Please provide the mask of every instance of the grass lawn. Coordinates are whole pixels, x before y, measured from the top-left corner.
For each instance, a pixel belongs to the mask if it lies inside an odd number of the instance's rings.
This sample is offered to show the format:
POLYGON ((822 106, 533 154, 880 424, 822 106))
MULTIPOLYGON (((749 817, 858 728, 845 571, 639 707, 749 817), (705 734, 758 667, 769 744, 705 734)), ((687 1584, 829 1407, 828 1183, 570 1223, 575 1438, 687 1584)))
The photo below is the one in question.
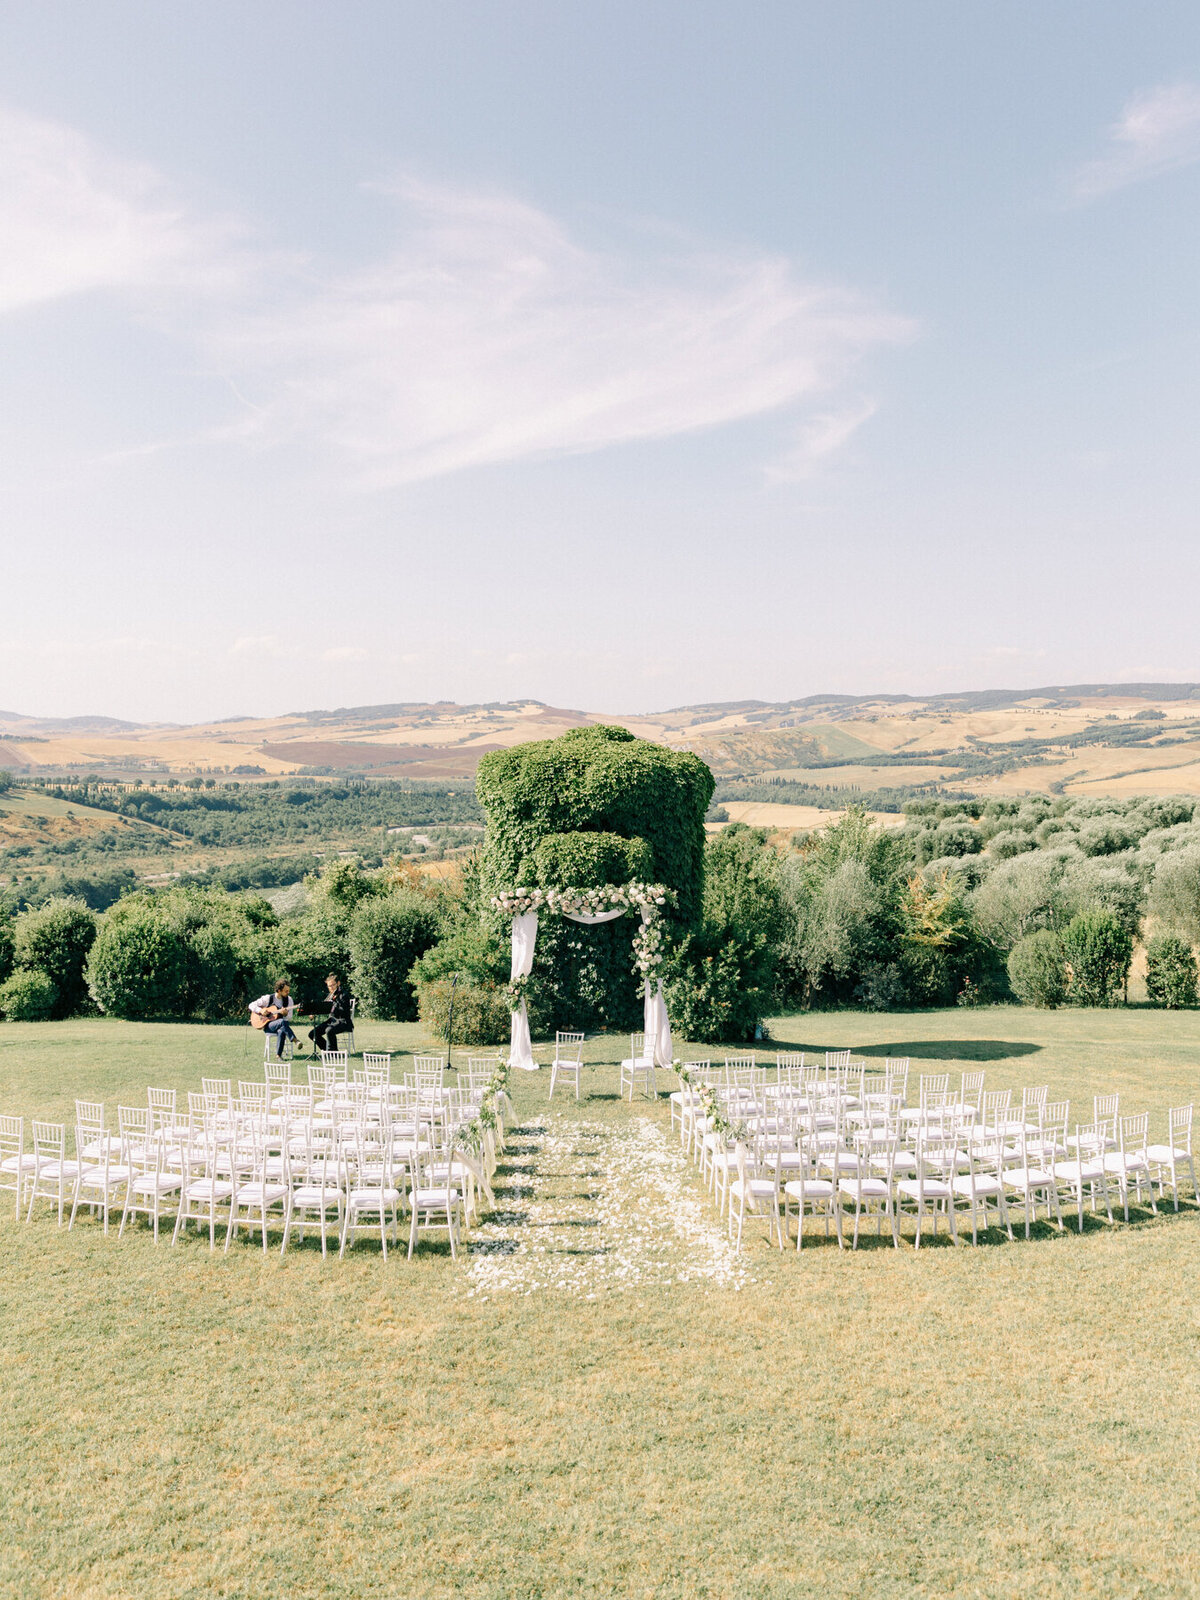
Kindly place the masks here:
MULTIPOLYGON (((348 1260, 323 1262, 309 1241, 282 1261, 246 1245, 213 1257, 196 1237, 174 1250, 139 1226, 119 1244, 88 1218, 59 1233, 44 1206, 31 1226, 17 1225, 1 1193, 0 1596, 39 1597, 518 1597, 1069 1596, 1185 1596, 1200 1593, 1200 1214, 1195 1210, 1022 1240, 962 1248, 771 1251, 757 1229, 735 1270, 723 1256, 711 1209, 665 1136, 667 1106, 616 1100, 617 1039, 590 1042, 583 1105, 561 1097, 547 1114, 548 1073, 517 1077, 519 1123, 497 1181, 497 1207, 466 1263, 429 1244, 412 1263, 363 1242, 348 1260)), ((1200 1098, 1200 1015, 1137 1011, 1050 1013, 1000 1008, 905 1015, 807 1015, 776 1020, 770 1044, 911 1055, 914 1072, 940 1061, 985 1063, 990 1086, 1046 1083, 1086 1118, 1093 1090, 1119 1090, 1126 1108, 1151 1107, 1158 1137, 1166 1105, 1200 1098)), ((99 1021, 0 1026, 0 1110, 71 1117, 74 1096, 143 1104, 146 1083, 196 1087, 201 1074, 259 1077, 261 1044, 244 1029, 99 1021)), ((418 1027, 360 1024, 358 1047, 413 1049, 418 1027)))

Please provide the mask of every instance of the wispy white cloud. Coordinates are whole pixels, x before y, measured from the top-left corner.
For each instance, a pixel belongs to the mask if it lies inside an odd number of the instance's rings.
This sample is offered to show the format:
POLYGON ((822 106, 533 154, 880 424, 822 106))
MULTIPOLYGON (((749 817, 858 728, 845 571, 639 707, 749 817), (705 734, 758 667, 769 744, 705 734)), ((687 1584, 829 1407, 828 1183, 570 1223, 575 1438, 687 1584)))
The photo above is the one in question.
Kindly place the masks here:
POLYGON ((106 289, 131 290, 181 289, 229 292, 238 284, 246 264, 230 220, 200 215, 184 205, 154 168, 115 157, 73 128, 0 105, 0 313, 78 293, 106 289))
POLYGON ((865 399, 830 411, 815 414, 801 422, 793 448, 768 467, 768 478, 781 482, 800 481, 812 476, 827 457, 839 450, 858 429, 876 413, 877 405, 874 400, 865 399))
POLYGON ((1103 155, 1081 166, 1072 177, 1071 192, 1076 201, 1094 200, 1126 186, 1200 160, 1200 86, 1187 82, 1156 87, 1133 96, 1109 131, 1109 147, 1103 155))
POLYGON ((155 169, 114 157, 73 128, 0 107, 0 313, 74 294, 111 289, 182 341, 245 402, 220 435, 261 449, 298 443, 360 489, 386 488, 479 466, 600 450, 616 444, 665 438, 779 411, 796 439, 776 475, 798 477, 839 446, 870 411, 870 402, 838 399, 852 368, 863 354, 912 335, 911 323, 842 287, 808 281, 788 258, 684 242, 660 229, 614 248, 582 244, 551 216, 509 195, 408 180, 372 189, 398 212, 395 244, 382 258, 353 272, 319 273, 312 263, 246 245, 252 230, 186 204, 155 169), (197 316, 197 290, 206 293, 206 313, 197 316))
MULTIPOLYGON (((407 182, 394 188, 409 225, 386 261, 229 329, 224 354, 253 392, 274 396, 243 428, 266 439, 311 434, 333 442, 366 487, 392 486, 484 464, 596 450, 622 442, 663 438, 807 403, 836 391, 855 359, 876 346, 910 337, 912 324, 843 289, 804 281, 785 258, 695 248, 635 255, 584 248, 547 214, 509 197, 407 182)), ((810 459, 837 442, 826 423, 827 445, 814 438, 810 459)))

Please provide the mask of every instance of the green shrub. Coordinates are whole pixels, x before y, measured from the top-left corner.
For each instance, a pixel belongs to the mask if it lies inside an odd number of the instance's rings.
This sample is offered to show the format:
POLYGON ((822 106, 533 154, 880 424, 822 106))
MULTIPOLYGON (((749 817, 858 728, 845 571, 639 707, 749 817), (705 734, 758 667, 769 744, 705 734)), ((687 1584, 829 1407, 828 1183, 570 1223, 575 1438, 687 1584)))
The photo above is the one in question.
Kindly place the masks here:
POLYGON ((1062 1004, 1066 997, 1066 960, 1061 937, 1052 931, 1043 929, 1027 935, 1018 942, 1009 954, 1007 968, 1010 986, 1020 1002, 1025 1005, 1054 1008, 1062 1004))
POLYGON ((1062 942, 1068 969, 1068 998, 1076 1005, 1105 1007, 1113 1004, 1126 979, 1132 955, 1133 939, 1118 917, 1110 911, 1084 912, 1074 917, 1062 935, 1062 942))
POLYGON ((718 932, 705 928, 698 933, 686 935, 674 949, 668 950, 663 966, 664 992, 673 1029, 680 1036, 694 1041, 737 1042, 752 1040, 774 993, 774 956, 761 934, 743 938, 730 931, 718 932))
POLYGON ((564 886, 592 887, 636 881, 651 881, 653 872, 653 855, 645 838, 625 838, 613 833, 582 832, 549 834, 540 840, 518 874, 522 881, 544 887, 564 886))
POLYGON ((499 1046, 508 1044, 510 1038, 511 1014, 505 990, 467 982, 454 985, 450 979, 440 979, 418 986, 419 1019, 437 1040, 446 1041, 451 1002, 453 996, 453 1045, 499 1046))
POLYGON ((988 852, 993 859, 1003 861, 1011 859, 1018 855, 1034 850, 1037 844, 1030 833, 1016 829, 1008 829, 994 835, 988 843, 988 852))
POLYGON ((7 979, 14 966, 14 943, 12 923, 0 907, 0 984, 7 979))
POLYGON ((58 998, 54 983, 44 971, 17 967, 0 988, 0 1014, 12 1021, 45 1021, 54 1014, 58 998))
POLYGON ((1154 1005, 1171 1009, 1194 1007, 1197 1003, 1197 965, 1193 951, 1184 939, 1171 935, 1159 935, 1148 942, 1146 950, 1147 959, 1146 980, 1147 996, 1154 1005))
POLYGON ((184 940, 159 911, 148 905, 135 905, 122 912, 120 905, 106 916, 90 952, 87 969, 88 988, 97 1005, 107 1014, 130 1019, 140 1019, 178 1015, 185 986, 187 954, 184 940))
POLYGON ((368 899, 358 907, 351 924, 350 943, 352 986, 364 1010, 371 1016, 402 1021, 414 1021, 419 1013, 410 975, 415 962, 435 943, 438 933, 437 909, 429 898, 413 890, 400 890, 384 898, 368 899))
POLYGON ((88 995, 85 971, 88 954, 97 934, 97 917, 81 900, 58 898, 18 917, 14 929, 14 953, 17 966, 46 973, 55 990, 54 1014, 57 1018, 72 1015, 86 1006, 88 995))

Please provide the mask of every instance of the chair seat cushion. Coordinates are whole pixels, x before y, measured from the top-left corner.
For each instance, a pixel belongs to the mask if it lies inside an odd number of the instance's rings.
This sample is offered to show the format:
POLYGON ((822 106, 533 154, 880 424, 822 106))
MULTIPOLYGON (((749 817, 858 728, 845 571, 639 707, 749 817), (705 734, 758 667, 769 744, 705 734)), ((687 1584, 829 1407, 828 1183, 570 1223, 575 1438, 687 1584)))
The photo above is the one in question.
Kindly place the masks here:
POLYGON ((898 1191, 906 1197, 920 1201, 922 1197, 927 1201, 944 1201, 953 1198, 953 1191, 948 1183, 940 1179, 926 1178, 923 1182, 919 1179, 908 1179, 900 1181, 897 1185, 898 1191))
POLYGON ((117 1187, 128 1181, 131 1169, 117 1165, 111 1165, 106 1168, 101 1164, 94 1166, 84 1166, 79 1175, 79 1180, 82 1187, 117 1187))
POLYGON ((994 1174, 976 1174, 973 1179, 970 1175, 956 1177, 953 1181, 953 1187, 956 1194, 968 1198, 973 1195, 977 1198, 990 1198, 1003 1193, 1003 1183, 994 1174))
POLYGON ((448 1204, 456 1204, 460 1198, 457 1189, 435 1188, 419 1188, 413 1191, 413 1201, 417 1207, 444 1207, 448 1204))
POLYGON ((132 1178, 131 1187, 136 1194, 146 1195, 171 1193, 182 1188, 182 1177, 177 1174, 158 1174, 148 1173, 132 1178))
POLYGON ((0 1163, 0 1172, 16 1175, 20 1171, 33 1171, 36 1165, 36 1158, 31 1154, 25 1154, 18 1156, 11 1156, 0 1163))
POLYGON ((827 1179, 807 1178, 791 1180, 784 1185, 784 1193, 791 1197, 802 1200, 809 1199, 828 1199, 833 1197, 835 1191, 833 1183, 827 1179))
POLYGON ((1102 1160, 1081 1162, 1071 1161, 1057 1163, 1053 1170, 1056 1177, 1071 1182, 1088 1182, 1097 1181, 1104 1177, 1104 1164, 1102 1160))
POLYGON ((881 1199, 889 1197, 890 1189, 885 1180, 870 1177, 844 1178, 839 1180, 839 1189, 844 1194, 862 1199, 881 1199))
POLYGON ((224 1180, 200 1179, 190 1183, 184 1192, 185 1200, 204 1203, 210 1201, 214 1202, 229 1199, 233 1192, 232 1182, 224 1180))
POLYGON ((341 1190, 332 1184, 322 1190, 320 1186, 301 1185, 293 1191, 293 1205, 300 1208, 320 1208, 323 1204, 326 1206, 339 1204, 342 1198, 341 1190))
MULTIPOLYGON (((1153 1144, 1148 1147, 1147 1153, 1150 1160, 1157 1163, 1170 1164, 1192 1160, 1190 1152, 1182 1148, 1173 1148, 1169 1145, 1153 1144)), ((6 1163, 5 1170, 9 1170, 6 1163)))
POLYGON ((264 1204, 271 1205, 284 1198, 289 1192, 286 1186, 280 1184, 253 1182, 238 1186, 237 1199, 239 1205, 257 1207, 264 1204))
POLYGON ((1020 1168, 1006 1169, 1004 1173, 1004 1181, 1007 1186, 1024 1191, 1035 1188, 1052 1187, 1056 1181, 1052 1173, 1042 1168, 1020 1168))
POLYGON ((760 1178, 750 1178, 744 1181, 740 1180, 735 1181, 732 1186, 732 1193, 740 1198, 757 1199, 773 1199, 776 1191, 772 1180, 760 1178))

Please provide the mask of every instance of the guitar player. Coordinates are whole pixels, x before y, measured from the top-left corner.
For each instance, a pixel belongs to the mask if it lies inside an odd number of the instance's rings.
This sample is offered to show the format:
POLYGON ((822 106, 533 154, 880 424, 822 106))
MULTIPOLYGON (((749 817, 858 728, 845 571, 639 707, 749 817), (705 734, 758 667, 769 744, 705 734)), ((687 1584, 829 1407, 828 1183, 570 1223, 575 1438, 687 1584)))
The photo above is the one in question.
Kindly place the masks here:
POLYGON ((289 1024, 294 1011, 294 1002, 290 996, 290 984, 286 981, 280 981, 275 986, 274 993, 262 996, 249 1005, 251 1025, 276 1037, 276 1057, 282 1060, 285 1039, 290 1039, 294 1045, 297 1037, 289 1024))

